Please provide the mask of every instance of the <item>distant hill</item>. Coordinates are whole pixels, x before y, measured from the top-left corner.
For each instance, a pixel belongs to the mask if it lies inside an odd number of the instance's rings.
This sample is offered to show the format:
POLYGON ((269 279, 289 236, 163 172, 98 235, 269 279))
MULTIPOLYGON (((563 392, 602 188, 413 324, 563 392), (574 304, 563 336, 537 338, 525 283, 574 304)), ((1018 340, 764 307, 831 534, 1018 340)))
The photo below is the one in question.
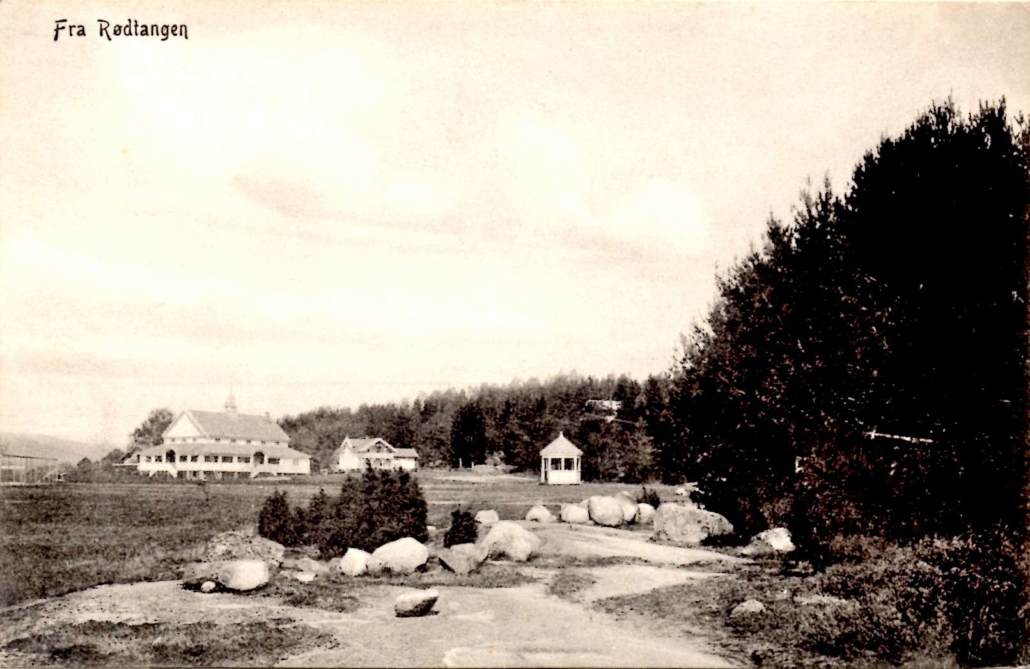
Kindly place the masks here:
POLYGON ((28 435, 0 432, 0 451, 18 455, 26 455, 53 458, 73 464, 86 457, 92 460, 98 460, 112 450, 114 446, 92 444, 56 437, 41 435, 28 435))

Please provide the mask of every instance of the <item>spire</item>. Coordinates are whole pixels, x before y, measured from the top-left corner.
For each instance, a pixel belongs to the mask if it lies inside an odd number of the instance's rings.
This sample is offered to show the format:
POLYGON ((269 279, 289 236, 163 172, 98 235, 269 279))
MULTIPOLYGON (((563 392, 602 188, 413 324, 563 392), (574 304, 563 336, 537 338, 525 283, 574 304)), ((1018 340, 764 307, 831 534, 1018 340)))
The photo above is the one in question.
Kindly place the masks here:
POLYGON ((237 417, 237 406, 235 398, 233 392, 231 384, 230 387, 230 391, 227 399, 224 406, 225 412, 233 418, 237 417))

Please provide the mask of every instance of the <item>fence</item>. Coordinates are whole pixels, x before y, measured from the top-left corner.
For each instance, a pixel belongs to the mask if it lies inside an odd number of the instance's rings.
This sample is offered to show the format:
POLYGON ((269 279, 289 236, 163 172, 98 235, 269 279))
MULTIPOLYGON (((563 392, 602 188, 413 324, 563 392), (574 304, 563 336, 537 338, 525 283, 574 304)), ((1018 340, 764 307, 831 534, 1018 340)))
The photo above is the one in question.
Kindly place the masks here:
POLYGON ((58 459, 0 453, 0 485, 25 485, 55 482, 59 478, 58 469, 58 459))

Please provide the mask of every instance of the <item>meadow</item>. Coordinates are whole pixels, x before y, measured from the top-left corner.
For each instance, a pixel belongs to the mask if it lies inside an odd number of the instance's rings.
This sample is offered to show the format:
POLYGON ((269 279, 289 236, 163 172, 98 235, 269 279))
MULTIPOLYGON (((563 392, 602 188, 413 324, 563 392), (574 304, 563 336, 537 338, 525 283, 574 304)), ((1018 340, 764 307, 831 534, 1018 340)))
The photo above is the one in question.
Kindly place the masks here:
MULTIPOLYGON (((342 480, 337 476, 317 476, 279 481, 262 480, 204 485, 169 483, 68 484, 36 487, 5 487, 0 489, 0 606, 60 595, 103 584, 176 579, 180 570, 212 536, 224 531, 255 526, 262 501, 277 489, 285 490, 292 504, 306 503, 321 488, 334 495, 342 480)), ((620 490, 640 491, 640 486, 592 482, 577 486, 543 486, 533 477, 476 475, 466 472, 422 471, 418 477, 429 507, 429 523, 443 530, 449 525, 451 511, 459 507, 474 510, 494 508, 503 520, 521 518, 534 503, 557 505, 620 490)), ((653 486, 665 500, 673 498, 673 490, 666 486, 653 486)))

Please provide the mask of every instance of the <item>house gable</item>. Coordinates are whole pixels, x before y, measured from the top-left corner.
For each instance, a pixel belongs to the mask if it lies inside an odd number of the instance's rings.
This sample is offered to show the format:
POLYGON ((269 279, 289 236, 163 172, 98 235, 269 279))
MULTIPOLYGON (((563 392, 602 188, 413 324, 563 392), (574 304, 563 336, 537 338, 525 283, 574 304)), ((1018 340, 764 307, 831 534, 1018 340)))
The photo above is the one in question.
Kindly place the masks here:
POLYGON ((207 436, 191 418, 187 412, 181 412, 168 428, 164 431, 163 436, 166 441, 172 438, 193 438, 207 436))

